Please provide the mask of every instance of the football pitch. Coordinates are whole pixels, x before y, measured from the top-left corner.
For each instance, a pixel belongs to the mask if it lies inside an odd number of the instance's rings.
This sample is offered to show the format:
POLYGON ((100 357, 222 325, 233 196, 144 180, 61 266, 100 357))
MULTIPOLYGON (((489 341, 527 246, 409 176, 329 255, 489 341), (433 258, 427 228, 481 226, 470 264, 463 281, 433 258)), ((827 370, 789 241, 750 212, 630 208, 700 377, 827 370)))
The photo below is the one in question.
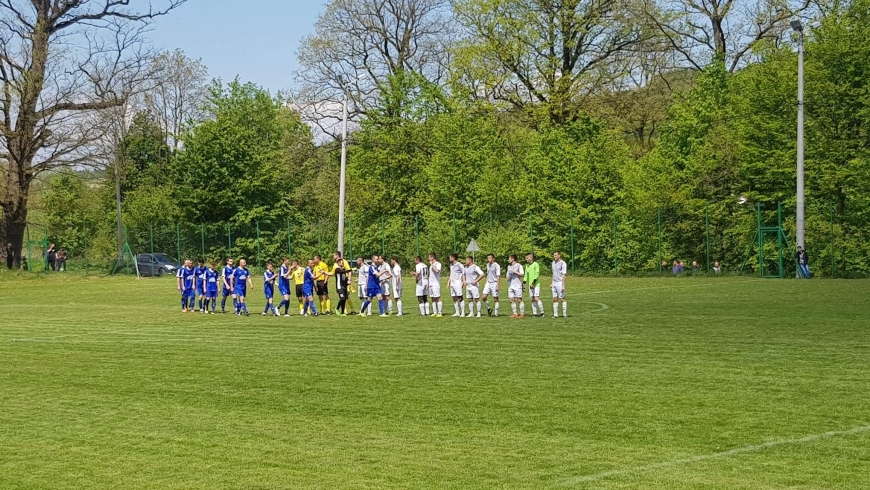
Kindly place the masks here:
MULTIPOLYGON (((263 318, 261 286, 250 297, 251 316, 181 314, 173 279, 46 277, 20 279, 5 274, 0 281, 0 488, 195 488, 390 489, 394 488, 763 489, 870 489, 870 282, 700 278, 570 279, 568 319, 421 319, 408 288, 404 318, 263 318)), ((453 314, 449 298, 444 313, 453 314)))

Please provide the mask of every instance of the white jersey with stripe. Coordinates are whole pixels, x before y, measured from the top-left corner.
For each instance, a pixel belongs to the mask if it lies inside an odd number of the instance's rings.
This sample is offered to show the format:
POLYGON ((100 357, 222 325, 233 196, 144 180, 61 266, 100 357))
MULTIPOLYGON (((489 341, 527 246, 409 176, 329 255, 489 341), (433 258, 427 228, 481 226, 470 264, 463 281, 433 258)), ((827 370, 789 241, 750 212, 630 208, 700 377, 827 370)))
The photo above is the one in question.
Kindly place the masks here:
POLYGON ((487 283, 498 283, 501 273, 501 268, 499 264, 495 262, 491 264, 487 264, 487 283))
POLYGON ((555 283, 562 283, 564 280, 567 273, 567 264, 562 260, 552 262, 552 281, 555 283))
POLYGON ((426 265, 422 263, 418 263, 415 267, 416 277, 416 285, 422 287, 428 286, 429 282, 429 276, 430 274, 429 269, 426 265))

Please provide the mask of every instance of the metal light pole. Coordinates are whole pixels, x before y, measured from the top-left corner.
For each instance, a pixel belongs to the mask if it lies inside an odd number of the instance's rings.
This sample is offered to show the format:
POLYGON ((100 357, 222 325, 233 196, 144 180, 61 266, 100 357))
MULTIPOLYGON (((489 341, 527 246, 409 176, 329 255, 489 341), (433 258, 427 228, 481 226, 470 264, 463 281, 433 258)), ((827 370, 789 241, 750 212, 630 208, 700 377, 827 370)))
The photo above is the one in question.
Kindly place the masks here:
MULTIPOLYGON (((804 167, 804 52, 804 30, 800 20, 793 20, 790 24, 792 28, 798 35, 798 80, 797 151, 796 218, 796 246, 805 248, 805 212, 804 167)), ((796 278, 801 278, 801 273, 798 269, 796 278)))
POLYGON ((340 190, 339 205, 338 228, 338 251, 344 254, 345 230, 346 182, 347 158, 347 141, 348 119, 348 98, 346 87, 344 91, 343 110, 343 117, 342 140, 341 153, 340 176, 340 190))

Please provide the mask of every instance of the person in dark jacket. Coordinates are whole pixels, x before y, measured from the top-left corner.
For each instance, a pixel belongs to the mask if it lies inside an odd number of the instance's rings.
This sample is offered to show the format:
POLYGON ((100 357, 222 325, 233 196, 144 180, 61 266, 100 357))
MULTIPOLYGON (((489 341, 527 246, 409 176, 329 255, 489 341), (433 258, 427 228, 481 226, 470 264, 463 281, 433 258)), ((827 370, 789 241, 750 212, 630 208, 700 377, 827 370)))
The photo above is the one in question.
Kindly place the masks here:
POLYGON ((795 258, 800 272, 802 277, 807 279, 811 277, 810 276, 809 261, 808 254, 802 247, 798 246, 795 254, 795 258))
POLYGON ((6 263, 9 270, 12 270, 14 266, 14 260, 15 256, 14 253, 14 249, 11 243, 7 243, 5 250, 6 263))
POLYGON ((50 244, 48 249, 46 253, 46 257, 48 265, 51 271, 55 271, 56 269, 57 255, 57 251, 54 244, 50 244))

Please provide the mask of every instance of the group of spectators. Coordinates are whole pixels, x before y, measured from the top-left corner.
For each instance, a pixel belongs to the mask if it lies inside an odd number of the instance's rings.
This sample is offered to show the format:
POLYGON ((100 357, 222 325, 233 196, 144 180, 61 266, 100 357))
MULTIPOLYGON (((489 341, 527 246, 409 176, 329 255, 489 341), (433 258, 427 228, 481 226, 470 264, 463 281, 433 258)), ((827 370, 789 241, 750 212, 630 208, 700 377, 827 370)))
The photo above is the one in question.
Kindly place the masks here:
MULTIPOLYGON (((57 249, 55 244, 50 244, 45 253, 45 259, 49 269, 52 271, 65 271, 68 258, 68 252, 64 249, 57 249)), ((12 271, 16 266, 16 257, 14 248, 11 243, 7 243, 4 252, 7 268, 12 271)), ((25 270, 28 269, 27 256, 21 256, 18 263, 20 268, 25 270)))
MULTIPOLYGON (((672 265, 665 261, 662 262, 662 270, 666 270, 670 268, 672 275, 680 275, 688 271, 685 262, 675 259, 672 265)), ((691 264, 691 272, 694 276, 700 273, 700 267, 698 261, 693 261, 691 264)), ((714 274, 719 275, 721 272, 721 264, 717 260, 713 265, 712 270, 714 274)))

